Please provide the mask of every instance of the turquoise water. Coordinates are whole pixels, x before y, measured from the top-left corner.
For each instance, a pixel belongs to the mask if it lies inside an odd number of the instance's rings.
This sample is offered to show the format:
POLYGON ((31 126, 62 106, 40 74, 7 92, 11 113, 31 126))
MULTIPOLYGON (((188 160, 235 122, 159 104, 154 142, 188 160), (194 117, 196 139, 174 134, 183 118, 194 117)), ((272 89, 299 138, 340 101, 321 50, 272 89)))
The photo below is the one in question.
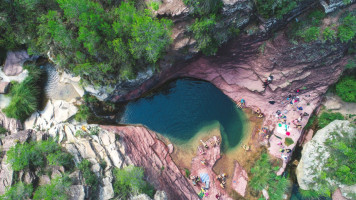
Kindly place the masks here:
POLYGON ((128 103, 121 119, 119 123, 130 124, 142 124, 155 131, 163 135, 176 143, 183 143, 188 141, 194 137, 199 131, 205 127, 217 122, 219 123, 223 142, 223 149, 227 150, 237 146, 242 139, 245 125, 247 122, 242 111, 237 108, 234 102, 213 85, 208 82, 190 79, 180 79, 171 82, 153 94, 128 103))

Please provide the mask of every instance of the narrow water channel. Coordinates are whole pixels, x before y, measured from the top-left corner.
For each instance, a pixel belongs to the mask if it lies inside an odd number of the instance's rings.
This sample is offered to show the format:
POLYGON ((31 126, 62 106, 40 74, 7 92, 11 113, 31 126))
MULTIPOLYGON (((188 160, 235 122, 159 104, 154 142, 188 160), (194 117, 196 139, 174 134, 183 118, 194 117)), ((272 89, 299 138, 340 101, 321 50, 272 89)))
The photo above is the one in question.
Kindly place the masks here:
POLYGON ((187 142, 195 136, 200 130, 217 123, 220 125, 220 129, 222 140, 223 150, 228 150, 237 146, 243 137, 243 134, 246 128, 246 121, 243 112, 237 108, 235 103, 211 83, 203 81, 191 79, 179 79, 168 83, 157 91, 147 96, 128 103, 122 116, 119 123, 126 124, 142 124, 168 138, 173 142, 179 145, 187 142))

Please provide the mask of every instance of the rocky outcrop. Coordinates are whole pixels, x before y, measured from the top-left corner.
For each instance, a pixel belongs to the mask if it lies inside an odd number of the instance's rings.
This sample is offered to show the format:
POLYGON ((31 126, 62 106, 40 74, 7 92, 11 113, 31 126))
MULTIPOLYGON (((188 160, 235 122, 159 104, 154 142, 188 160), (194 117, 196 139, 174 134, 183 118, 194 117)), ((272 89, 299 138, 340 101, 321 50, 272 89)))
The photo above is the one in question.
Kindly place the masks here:
POLYGON ((0 125, 6 129, 11 133, 15 133, 23 129, 23 128, 22 124, 20 120, 17 120, 13 118, 8 118, 5 114, 0 111, 0 125))
POLYGON ((57 124, 61 123, 67 120, 74 115, 78 110, 78 109, 74 104, 73 102, 68 102, 61 100, 48 100, 46 107, 42 111, 38 111, 32 114, 24 123, 24 125, 25 129, 46 130, 57 124))
POLYGON ((10 86, 10 82, 0 82, 0 94, 6 94, 8 91, 10 86))
POLYGON ((29 56, 26 51, 22 50, 24 51, 14 51, 16 52, 10 51, 7 54, 7 56, 5 62, 3 72, 4 70, 5 75, 10 76, 15 76, 20 74, 23 70, 22 65, 25 61, 29 59, 29 56))
MULTIPOLYGON (((313 180, 318 176, 320 171, 325 171, 324 166, 329 156, 329 153, 324 143, 328 138, 331 138, 331 132, 336 132, 340 133, 342 131, 348 133, 350 138, 355 137, 356 131, 354 127, 350 126, 350 122, 348 121, 335 120, 325 127, 317 132, 314 136, 312 140, 305 144, 302 153, 302 157, 297 168, 296 173, 299 185, 301 189, 306 190, 311 190, 309 189, 318 190, 319 185, 313 180)), ((356 191, 349 188, 356 187, 356 185, 350 186, 343 185, 339 183, 334 180, 327 179, 330 185, 340 187, 342 192, 343 196, 347 196, 353 193, 347 191, 351 191, 355 192, 356 191)))
POLYGON ((125 127, 111 126, 102 126, 102 128, 120 135, 120 140, 124 143, 126 155, 131 160, 134 165, 143 167, 145 169, 145 173, 149 182, 154 185, 156 189, 166 191, 168 199, 196 199, 198 198, 194 190, 189 183, 181 173, 169 154, 167 146, 161 141, 157 137, 155 133, 143 127, 123 126, 125 127))
POLYGON ((327 0, 329 1, 320 0, 320 4, 323 6, 325 13, 329 13, 334 11, 339 8, 355 2, 355 0, 327 0))

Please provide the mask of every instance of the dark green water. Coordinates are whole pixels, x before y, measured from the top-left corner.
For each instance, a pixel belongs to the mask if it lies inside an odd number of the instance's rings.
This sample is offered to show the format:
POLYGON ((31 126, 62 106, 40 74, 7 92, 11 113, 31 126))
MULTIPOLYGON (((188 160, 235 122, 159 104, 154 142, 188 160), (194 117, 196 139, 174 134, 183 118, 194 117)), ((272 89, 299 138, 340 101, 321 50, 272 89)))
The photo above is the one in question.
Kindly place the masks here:
POLYGON ((242 111, 237 108, 234 102, 213 85, 208 82, 189 79, 179 79, 169 83, 158 91, 151 95, 129 103, 128 104, 122 117, 120 123, 129 124, 142 124, 155 131, 167 137, 176 143, 185 143, 196 135, 203 128, 217 122, 220 124, 222 139, 224 150, 230 149, 236 146, 241 141, 244 132, 244 128, 247 123, 242 111))

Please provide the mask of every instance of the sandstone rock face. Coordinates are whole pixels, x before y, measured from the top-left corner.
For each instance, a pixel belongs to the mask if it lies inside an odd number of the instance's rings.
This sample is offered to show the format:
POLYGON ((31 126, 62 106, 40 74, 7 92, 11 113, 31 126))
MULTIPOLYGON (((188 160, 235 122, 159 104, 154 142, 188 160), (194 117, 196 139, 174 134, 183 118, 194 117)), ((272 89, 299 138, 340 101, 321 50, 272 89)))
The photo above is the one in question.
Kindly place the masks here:
POLYGON ((6 94, 8 91, 10 84, 10 82, 0 82, 0 94, 6 94))
POLYGON ((173 161, 168 152, 167 146, 161 141, 157 137, 155 133, 143 127, 139 127, 127 126, 123 127, 107 126, 102 126, 102 128, 120 135, 120 140, 122 140, 126 151, 125 155, 130 158, 130 159, 134 165, 143 167, 150 183, 154 185, 157 190, 162 190, 166 192, 168 199, 196 199, 198 198, 195 192, 173 161))
POLYGON ((29 56, 26 51, 22 50, 24 51, 19 51, 13 52, 11 51, 7 53, 7 56, 4 67, 4 73, 8 76, 15 76, 19 74, 23 71, 22 65, 28 58, 29 60, 29 56))
POLYGON ((244 197, 245 195, 246 190, 248 182, 248 176, 246 171, 240 166, 238 162, 235 162, 235 168, 232 180, 232 186, 234 190, 242 196, 244 197))
POLYGON ((17 120, 13 118, 10 118, 6 117, 6 115, 0 111, 0 125, 9 131, 11 132, 9 133, 14 133, 18 132, 18 131, 23 129, 23 128, 22 124, 20 120, 17 120))
MULTIPOLYGON (((318 131, 314 136, 312 140, 305 144, 302 153, 302 157, 297 168, 296 173, 299 185, 301 189, 307 190, 312 189, 317 190, 319 186, 315 182, 313 179, 317 176, 319 172, 324 170, 324 166, 329 156, 329 152, 327 152, 324 143, 327 139, 331 137, 330 133, 334 131, 341 132, 339 131, 344 131, 350 134, 350 138, 355 137, 356 129, 351 126, 349 121, 335 120, 328 125, 324 128, 318 131)), ((345 186, 338 183, 334 180, 327 180, 330 184, 341 188, 341 191, 344 197, 345 196, 349 195, 350 187, 345 186)), ((352 191, 355 192, 355 190, 352 191)))

